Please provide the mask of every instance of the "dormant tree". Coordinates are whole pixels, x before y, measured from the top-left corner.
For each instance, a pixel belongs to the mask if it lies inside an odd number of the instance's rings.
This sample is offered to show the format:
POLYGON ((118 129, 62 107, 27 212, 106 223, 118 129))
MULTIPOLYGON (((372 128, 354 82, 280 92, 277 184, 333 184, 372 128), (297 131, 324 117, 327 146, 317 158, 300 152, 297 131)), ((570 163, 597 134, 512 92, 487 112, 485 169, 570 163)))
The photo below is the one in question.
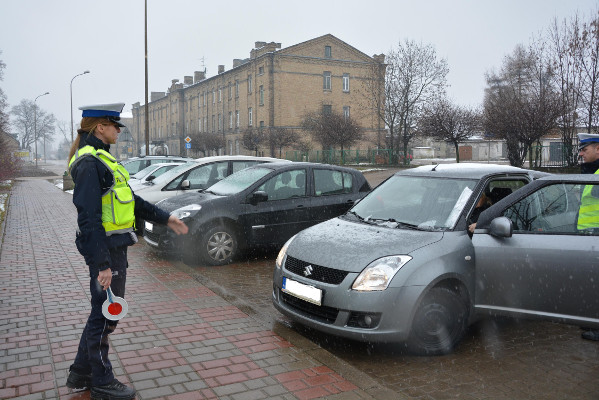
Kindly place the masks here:
POLYGON ((425 104, 440 96, 444 95, 446 86, 446 77, 449 71, 446 59, 438 58, 434 46, 418 43, 409 39, 399 43, 397 48, 390 51, 386 58, 386 69, 373 65, 370 79, 365 82, 365 94, 370 103, 370 107, 376 110, 388 129, 387 147, 399 151, 401 147, 406 155, 409 144, 416 134, 416 124, 425 104))
POLYGON ((550 58, 553 60, 552 65, 554 84, 560 96, 560 113, 557 123, 560 131, 565 161, 569 165, 574 165, 577 161, 573 148, 573 140, 576 136, 580 116, 579 109, 583 103, 581 95, 583 82, 583 77, 581 57, 581 43, 580 39, 581 23, 580 18, 576 15, 569 20, 564 19, 560 24, 556 17, 549 29, 548 49, 550 58))
POLYGON ((456 162, 460 163, 459 154, 459 144, 464 142, 481 130, 481 120, 480 113, 470 108, 457 105, 446 98, 439 98, 424 108, 423 115, 420 120, 419 129, 423 135, 447 142, 453 144, 456 152, 456 162))
POLYGON ((32 101, 24 99, 17 105, 12 108, 11 113, 14 118, 12 124, 18 136, 20 143, 22 149, 31 149, 36 139, 41 142, 44 138, 51 143, 56 121, 53 114, 48 114, 32 101), (34 127, 38 131, 34 132, 34 127))
POLYGON ((197 153, 202 153, 203 157, 209 155, 209 152, 213 151, 217 152, 219 149, 224 148, 225 144, 224 138, 220 135, 216 133, 210 133, 206 132, 198 133, 196 133, 189 135, 191 139, 191 150, 197 153))
POLYGON ((265 130, 257 128, 252 127, 248 127, 243 131, 242 140, 242 146, 246 149, 255 153, 256 156, 258 156, 258 152, 261 146, 262 146, 267 142, 267 138, 265 130))
POLYGON ((341 151, 350 147, 364 137, 362 127, 355 121, 351 117, 335 111, 326 111, 308 113, 304 116, 301 123, 302 128, 310 133, 314 141, 318 142, 325 149, 339 147, 341 151))
POLYGON ((498 73, 492 72, 487 74, 487 86, 484 102, 483 121, 484 129, 490 134, 506 141, 510 164, 519 167, 523 166, 526 156, 534 143, 557 126, 557 120, 560 115, 560 101, 559 96, 551 85, 552 73, 549 62, 543 57, 542 46, 526 48, 519 44, 512 54, 505 57, 502 68, 498 73))
MULTIPOLYGON (((8 133, 9 129, 9 118, 7 110, 8 109, 8 105, 6 96, 2 88, 0 86, 0 132, 8 133)), ((0 58, 0 82, 3 81, 3 75, 6 65, 0 58)), ((0 50, 0 56, 2 53, 0 50)))
POLYGON ((291 129, 279 127, 269 127, 264 129, 266 130, 267 140, 269 145, 271 157, 276 157, 276 150, 278 150, 279 158, 283 157, 282 156, 282 149, 296 144, 298 140, 298 136, 296 132, 291 129))

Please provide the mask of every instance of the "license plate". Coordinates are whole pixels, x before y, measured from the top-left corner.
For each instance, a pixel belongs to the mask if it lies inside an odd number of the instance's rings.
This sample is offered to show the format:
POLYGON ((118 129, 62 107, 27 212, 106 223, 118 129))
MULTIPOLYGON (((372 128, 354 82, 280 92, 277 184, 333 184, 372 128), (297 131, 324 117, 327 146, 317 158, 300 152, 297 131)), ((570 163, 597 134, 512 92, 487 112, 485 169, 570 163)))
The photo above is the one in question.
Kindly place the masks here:
POLYGON ((290 279, 283 277, 283 282, 282 291, 289 294, 293 296, 314 304, 318 305, 322 305, 322 290, 290 279))
POLYGON ((149 222, 146 221, 145 224, 145 229, 149 232, 153 232, 153 224, 149 222))

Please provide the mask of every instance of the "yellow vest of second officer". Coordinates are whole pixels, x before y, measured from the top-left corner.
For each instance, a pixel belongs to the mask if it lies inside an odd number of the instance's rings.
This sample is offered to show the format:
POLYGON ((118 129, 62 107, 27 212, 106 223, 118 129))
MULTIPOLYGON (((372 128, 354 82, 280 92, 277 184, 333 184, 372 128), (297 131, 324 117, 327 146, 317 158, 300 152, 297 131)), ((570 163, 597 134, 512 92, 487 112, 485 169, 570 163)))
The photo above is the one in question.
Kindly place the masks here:
POLYGON ((135 205, 132 191, 127 183, 129 179, 129 174, 123 166, 117 163, 116 159, 112 155, 106 151, 101 149, 97 150, 93 147, 88 145, 78 149, 72 158, 69 163, 69 171, 71 171, 74 165, 86 156, 94 156, 99 160, 112 172, 113 178, 113 184, 102 196, 102 224, 105 229, 107 236, 133 231, 135 222, 134 209, 135 205))
MULTIPOLYGON (((599 199, 592 196, 591 192, 595 185, 586 185, 581 196, 581 203, 579 211, 578 222, 577 228, 580 230, 591 228, 599 228, 599 199)), ((595 174, 599 173, 598 169, 595 174)))

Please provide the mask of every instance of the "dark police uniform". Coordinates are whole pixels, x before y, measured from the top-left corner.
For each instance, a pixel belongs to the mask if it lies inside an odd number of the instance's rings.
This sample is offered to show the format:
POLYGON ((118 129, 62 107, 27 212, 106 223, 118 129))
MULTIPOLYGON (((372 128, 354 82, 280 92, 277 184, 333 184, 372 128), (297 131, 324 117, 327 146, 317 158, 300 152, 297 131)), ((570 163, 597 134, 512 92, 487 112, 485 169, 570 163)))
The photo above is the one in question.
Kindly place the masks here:
MULTIPOLYGON (((97 280, 99 271, 110 268, 112 272, 111 289, 116 296, 124 297, 127 267, 127 247, 134 244, 137 240, 134 232, 116 233, 108 236, 102 222, 102 209, 101 198, 114 184, 113 172, 94 155, 84 157, 73 165, 71 172, 75 186, 72 200, 78 210, 78 228, 76 245, 90 270, 91 312, 82 334, 76 357, 70 369, 81 375, 91 375, 91 386, 100 386, 108 384, 114 380, 111 363, 108 359, 108 335, 114 331, 118 321, 112 321, 105 318, 102 313, 102 306, 108 295, 97 280)), ((134 195, 135 204, 134 209, 135 216, 161 224, 166 224, 169 217, 168 213, 134 195)), ((92 134, 81 133, 79 149, 90 145, 97 150, 109 151, 110 147, 92 134)))

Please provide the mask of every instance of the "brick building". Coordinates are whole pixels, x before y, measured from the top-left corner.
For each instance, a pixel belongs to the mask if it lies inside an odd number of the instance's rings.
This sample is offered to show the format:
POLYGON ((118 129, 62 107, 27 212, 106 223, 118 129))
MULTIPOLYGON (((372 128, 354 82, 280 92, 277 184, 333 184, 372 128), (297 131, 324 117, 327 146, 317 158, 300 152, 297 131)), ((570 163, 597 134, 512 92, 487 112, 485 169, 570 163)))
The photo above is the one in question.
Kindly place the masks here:
MULTIPOLYGON (((256 42, 247 59, 233 59, 233 69, 226 71, 224 65, 219 65, 217 75, 207 78, 204 72, 195 72, 193 76, 185 76, 182 83, 175 79, 167 92, 152 92, 148 108, 150 143, 157 146, 166 144, 169 154, 186 154, 184 138, 199 133, 210 133, 223 135, 225 147, 220 154, 250 154, 242 145, 242 134, 246 128, 272 127, 299 130, 302 117, 307 113, 322 110, 332 110, 349 115, 363 127, 367 138, 360 146, 374 147, 377 137, 384 129, 384 123, 376 117, 377 113, 370 107, 364 86, 365 80, 372 80, 373 71, 383 72, 378 76, 384 76, 384 55, 369 56, 332 35, 329 34, 282 49, 280 43, 256 42)), ((138 150, 144 144, 145 106, 135 102, 132 110, 133 118, 130 129, 138 150)))

